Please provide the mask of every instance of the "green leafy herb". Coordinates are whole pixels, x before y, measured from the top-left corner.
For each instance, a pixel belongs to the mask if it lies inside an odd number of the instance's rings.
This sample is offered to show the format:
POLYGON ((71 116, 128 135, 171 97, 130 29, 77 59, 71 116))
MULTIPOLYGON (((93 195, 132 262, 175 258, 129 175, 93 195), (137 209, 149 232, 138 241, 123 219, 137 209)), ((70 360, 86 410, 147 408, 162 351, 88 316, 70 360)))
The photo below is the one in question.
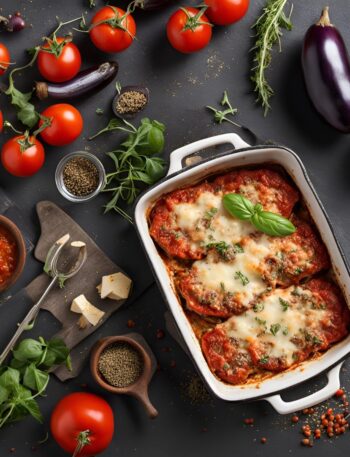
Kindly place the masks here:
POLYGON ((101 108, 96 108, 96 109, 95 113, 99 115, 102 115, 104 112, 105 111, 101 108))
POLYGON ((0 428, 7 423, 17 421, 22 419, 28 415, 33 417, 38 421, 42 423, 43 419, 36 400, 36 397, 43 395, 49 382, 49 370, 54 366, 65 362, 69 364, 69 351, 64 342, 58 339, 53 339, 46 342, 41 336, 39 340, 29 339, 22 340, 13 351, 13 357, 9 366, 0 366, 0 428))
POLYGON ((226 291, 224 282, 220 282, 220 287, 222 292, 225 292, 226 291))
POLYGON ((216 242, 208 243, 206 246, 207 250, 208 249, 214 248, 222 257, 225 257, 230 246, 224 241, 219 241, 221 242, 216 242))
POLYGON ((290 31, 293 27, 290 19, 292 12, 292 8, 288 18, 284 12, 287 0, 268 0, 262 14, 257 20, 253 26, 256 32, 256 38, 255 45, 253 49, 254 53, 254 65, 252 69, 252 80, 254 83, 254 91, 257 92, 257 102, 261 103, 264 110, 264 115, 266 115, 270 108, 270 98, 274 92, 267 80, 265 72, 270 65, 272 60, 272 50, 276 42, 279 46, 281 52, 281 45, 282 29, 290 31))
POLYGON ((228 92, 225 90, 223 94, 223 97, 220 103, 224 108, 227 107, 223 110, 219 110, 211 106, 206 106, 207 109, 211 110, 214 114, 214 121, 220 124, 225 121, 230 123, 238 127, 242 127, 240 125, 234 122, 231 118, 227 117, 228 115, 234 116, 238 111, 238 109, 233 107, 228 97, 228 92))
POLYGON ((281 329, 281 325, 278 323, 274 324, 273 323, 270 327, 270 331, 273 336, 276 336, 280 329, 281 329))
POLYGON ((264 304, 262 303, 255 303, 253 307, 253 311, 256 313, 260 312, 264 310, 264 304))
POLYGON ((238 271, 235 274, 234 279, 236 279, 240 280, 243 286, 246 286, 250 282, 247 276, 245 276, 242 272, 238 271))
POLYGON ((109 131, 118 130, 121 128, 122 124, 120 120, 116 118, 112 118, 109 122, 106 127, 102 129, 92 136, 87 139, 90 140, 94 139, 100 135, 104 133, 109 131))
POLYGON ((235 243, 237 244, 234 244, 234 247, 235 253, 244 253, 244 249, 239 243, 235 243))
POLYGON ((287 336, 289 332, 287 327, 284 327, 282 331, 283 335, 287 336))
POLYGON ((259 361, 261 364, 265 364, 268 363, 269 359, 269 356, 266 354, 262 356, 259 361))
POLYGON ((280 305, 281 305, 284 312, 286 312, 288 309, 290 305, 290 303, 289 302, 285 300, 280 297, 279 299, 280 305))
POLYGON ((113 160, 115 171, 108 173, 106 177, 106 186, 103 192, 112 192, 112 197, 105 207, 105 212, 114 210, 132 223, 132 219, 120 205, 121 201, 128 205, 132 204, 145 185, 151 185, 158 181, 164 174, 165 168, 165 163, 163 159, 154 156, 161 153, 164 147, 164 134, 165 126, 156 120, 151 120, 147 118, 143 118, 139 127, 137 128, 130 123, 124 120, 122 124, 110 121, 109 126, 109 130, 115 129, 128 134, 127 138, 123 141, 118 149, 106 154, 113 160))
POLYGON ((242 220, 248 220, 259 230, 271 236, 286 236, 295 232, 296 228, 291 221, 278 214, 266 211, 265 212, 260 204, 253 205, 251 201, 240 194, 231 193, 225 195, 223 198, 223 204, 226 210, 232 215, 242 220))

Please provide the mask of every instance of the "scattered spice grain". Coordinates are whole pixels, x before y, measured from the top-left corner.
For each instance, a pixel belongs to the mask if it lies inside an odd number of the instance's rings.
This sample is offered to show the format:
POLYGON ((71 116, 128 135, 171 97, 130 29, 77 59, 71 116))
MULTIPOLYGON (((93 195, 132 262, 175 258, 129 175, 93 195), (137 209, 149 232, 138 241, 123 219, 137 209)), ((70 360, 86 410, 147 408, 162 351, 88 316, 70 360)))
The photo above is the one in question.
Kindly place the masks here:
POLYGON ((98 368, 106 382, 115 387, 126 387, 132 384, 141 376, 143 369, 143 361, 138 351, 134 347, 127 343, 119 342, 110 345, 102 351, 98 363, 98 368))
POLYGON ((135 321, 130 319, 127 321, 127 327, 130 328, 134 328, 136 325, 135 321))
POLYGON ((267 442, 267 438, 266 437, 262 437, 260 441, 261 441, 262 444, 265 444, 267 442))
POLYGON ((115 109, 118 113, 123 114, 133 114, 138 112, 142 110, 146 105, 148 100, 145 94, 141 92, 135 90, 131 90, 122 93, 117 99, 115 109))
POLYGON ((90 194, 95 190, 96 190, 99 184, 99 172, 95 164, 90 160, 84 157, 73 157, 72 159, 68 160, 63 170, 63 182, 68 192, 76 196, 86 196, 90 194))

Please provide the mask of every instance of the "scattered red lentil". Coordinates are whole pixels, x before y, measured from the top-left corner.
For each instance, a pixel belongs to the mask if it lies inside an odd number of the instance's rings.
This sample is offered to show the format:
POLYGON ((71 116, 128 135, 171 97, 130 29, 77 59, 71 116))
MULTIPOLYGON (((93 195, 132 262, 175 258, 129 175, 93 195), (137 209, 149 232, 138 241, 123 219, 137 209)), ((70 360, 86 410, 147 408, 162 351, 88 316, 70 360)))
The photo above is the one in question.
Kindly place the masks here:
POLYGON ((293 423, 297 423, 299 421, 299 417, 297 415, 293 415, 291 419, 291 420, 293 423))
POLYGON ((248 425, 253 425, 254 423, 254 418, 245 418, 244 421, 245 424, 248 425))
POLYGON ((163 339, 165 335, 164 331, 161 329, 157 329, 156 334, 156 338, 159 339, 163 339))
POLYGON ((335 396, 338 397, 342 397, 344 394, 345 393, 343 389, 339 389, 335 392, 335 396))
POLYGON ((130 328, 134 328, 136 324, 135 321, 130 319, 130 320, 127 321, 127 327, 130 328))
POLYGON ((260 441, 261 441, 262 444, 265 444, 267 442, 267 438, 266 437, 262 437, 260 441))
POLYGON ((306 438, 302 440, 301 443, 305 446, 312 447, 313 445, 312 441, 310 439, 306 438))

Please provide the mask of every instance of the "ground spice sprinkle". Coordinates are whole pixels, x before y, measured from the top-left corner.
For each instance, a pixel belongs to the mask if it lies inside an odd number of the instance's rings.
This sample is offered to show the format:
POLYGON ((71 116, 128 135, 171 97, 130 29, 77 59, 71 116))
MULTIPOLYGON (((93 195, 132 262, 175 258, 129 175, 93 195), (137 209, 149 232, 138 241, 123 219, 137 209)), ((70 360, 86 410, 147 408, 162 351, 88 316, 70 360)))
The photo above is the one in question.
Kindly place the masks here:
POLYGON ((115 109, 118 113, 123 114, 128 114, 135 113, 143 109, 147 103, 147 98, 145 94, 141 92, 135 91, 127 91, 123 93, 118 97, 115 109))
POLYGON ((105 349, 102 352, 98 362, 98 369, 107 383, 115 387, 126 387, 132 384, 141 376, 143 369, 143 362, 139 352, 130 345, 130 344, 122 342, 112 344, 105 349))
POLYGON ((63 170, 63 182, 68 192, 76 196, 85 196, 91 194, 95 190, 96 190, 99 184, 99 172, 95 164, 90 160, 84 157, 74 157, 67 162, 63 170))

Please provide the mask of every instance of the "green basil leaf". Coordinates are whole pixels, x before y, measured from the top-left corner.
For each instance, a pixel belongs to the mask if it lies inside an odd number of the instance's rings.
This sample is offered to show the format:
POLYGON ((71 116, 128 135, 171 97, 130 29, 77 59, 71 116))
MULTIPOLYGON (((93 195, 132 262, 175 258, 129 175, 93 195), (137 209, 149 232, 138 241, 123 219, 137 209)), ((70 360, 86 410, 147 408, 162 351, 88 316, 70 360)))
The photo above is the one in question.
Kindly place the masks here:
POLYGON ((7 388, 11 391, 15 386, 19 385, 20 379, 20 372, 14 368, 8 367, 6 371, 0 376, 0 386, 7 388))
POLYGON ((42 345, 39 341, 32 339, 23 339, 19 344, 13 352, 14 358, 20 361, 32 361, 38 359, 43 355, 43 349, 42 345))
POLYGON ((42 363, 46 366, 50 367, 54 365, 58 365, 66 361, 69 356, 69 349, 61 339, 53 339, 47 342, 47 350, 46 355, 42 363))
POLYGON ((164 176, 165 167, 164 166, 164 162, 162 159, 158 158, 146 158, 145 170, 150 179, 152 184, 156 182, 161 178, 164 176))
MULTIPOLYGON (((25 410, 28 413, 41 424, 43 421, 43 417, 40 411, 38 404, 35 399, 31 398, 26 399, 21 401, 19 406, 22 406, 25 410)), ((22 416, 14 420, 19 420, 23 418, 23 414, 22 416)))
POLYGON ((24 386, 29 388, 34 391, 43 392, 45 389, 49 380, 49 374, 37 368, 35 364, 31 363, 26 369, 24 374, 23 381, 24 386))
POLYGON ((255 209, 253 203, 249 200, 240 194, 231 193, 227 194, 223 197, 223 205, 228 212, 239 219, 244 220, 248 220, 252 218, 255 213, 255 209))
POLYGON ((6 388, 2 386, 0 386, 0 404, 2 404, 6 401, 8 400, 9 396, 9 390, 6 388))
POLYGON ((278 214, 266 211, 259 211, 252 216, 251 221, 256 228, 266 234, 272 236, 279 236, 281 237, 289 235, 295 232, 296 228, 291 221, 278 214))

